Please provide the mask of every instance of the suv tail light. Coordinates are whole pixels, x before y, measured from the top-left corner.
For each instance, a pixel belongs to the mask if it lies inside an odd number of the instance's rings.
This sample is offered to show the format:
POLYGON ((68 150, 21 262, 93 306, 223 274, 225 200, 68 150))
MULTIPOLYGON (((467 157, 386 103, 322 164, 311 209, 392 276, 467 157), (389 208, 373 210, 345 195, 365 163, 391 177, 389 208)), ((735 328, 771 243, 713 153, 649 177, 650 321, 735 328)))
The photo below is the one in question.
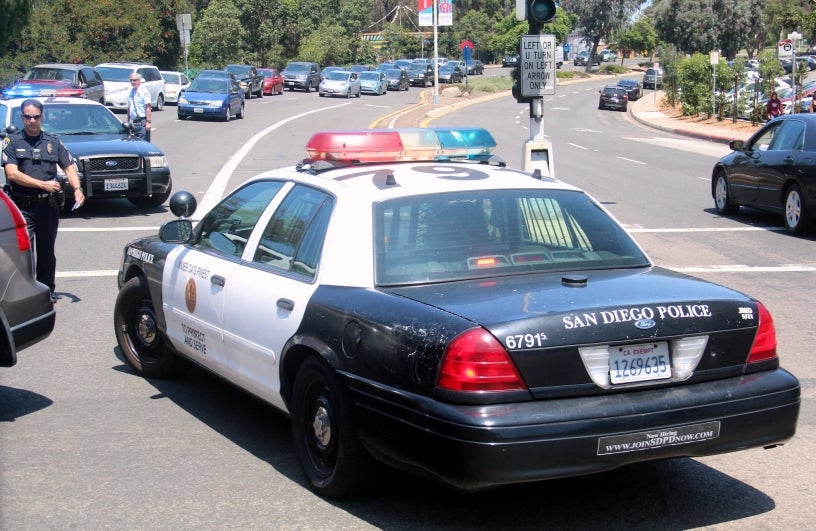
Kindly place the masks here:
POLYGON ((15 226, 15 232, 17 237, 18 249, 22 252, 31 250, 31 243, 29 237, 26 223, 20 211, 7 194, 0 192, 0 200, 5 203, 10 213, 15 226))
POLYGON ((488 332, 481 328, 475 328, 464 332, 451 341, 444 356, 437 385, 441 388, 454 391, 475 392, 486 392, 527 390, 527 389, 504 347, 488 332))
POLYGON ((747 362, 754 363, 775 358, 777 355, 777 343, 773 319, 770 313, 764 305, 757 301, 758 317, 759 321, 756 335, 749 354, 747 362))

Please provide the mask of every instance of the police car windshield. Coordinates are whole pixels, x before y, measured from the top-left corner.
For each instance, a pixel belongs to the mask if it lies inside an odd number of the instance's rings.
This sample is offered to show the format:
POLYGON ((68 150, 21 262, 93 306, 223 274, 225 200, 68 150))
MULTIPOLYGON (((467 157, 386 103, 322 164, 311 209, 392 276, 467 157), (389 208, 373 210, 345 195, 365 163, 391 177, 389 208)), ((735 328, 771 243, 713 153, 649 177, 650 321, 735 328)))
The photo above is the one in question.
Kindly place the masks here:
MULTIPOLYGON (((107 108, 97 105, 46 103, 44 106, 42 127, 44 131, 54 134, 70 135, 75 134, 123 134, 127 133, 122 123, 107 108)), ((11 123, 23 130, 20 107, 12 109, 11 123)))
POLYGON ((538 272, 647 267, 650 262, 627 233, 582 192, 558 190, 502 190, 418 196, 387 201, 377 206, 375 212, 377 285, 400 285, 442 281, 462 280, 538 272))

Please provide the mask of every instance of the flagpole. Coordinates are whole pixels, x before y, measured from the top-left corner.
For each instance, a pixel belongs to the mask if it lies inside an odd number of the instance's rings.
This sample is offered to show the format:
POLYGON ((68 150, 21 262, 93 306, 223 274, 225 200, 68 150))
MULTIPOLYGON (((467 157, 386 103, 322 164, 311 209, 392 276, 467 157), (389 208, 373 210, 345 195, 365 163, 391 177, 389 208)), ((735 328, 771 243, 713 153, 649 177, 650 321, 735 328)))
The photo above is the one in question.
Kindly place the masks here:
POLYGON ((433 29, 434 47, 433 60, 434 72, 433 95, 433 104, 439 104, 438 77, 438 70, 439 66, 437 61, 439 56, 438 53, 438 34, 437 30, 438 16, 438 0, 432 0, 433 8, 433 29))

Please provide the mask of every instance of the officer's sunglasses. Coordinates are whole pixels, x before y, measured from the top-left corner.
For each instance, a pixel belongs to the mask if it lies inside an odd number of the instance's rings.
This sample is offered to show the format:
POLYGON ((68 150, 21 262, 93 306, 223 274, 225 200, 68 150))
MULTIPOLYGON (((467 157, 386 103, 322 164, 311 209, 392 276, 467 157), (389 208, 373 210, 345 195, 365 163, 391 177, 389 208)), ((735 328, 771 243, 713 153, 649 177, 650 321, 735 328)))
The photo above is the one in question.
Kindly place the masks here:
POLYGON ((25 114, 21 114, 22 119, 25 120, 37 120, 41 119, 42 115, 43 114, 31 115, 25 114))

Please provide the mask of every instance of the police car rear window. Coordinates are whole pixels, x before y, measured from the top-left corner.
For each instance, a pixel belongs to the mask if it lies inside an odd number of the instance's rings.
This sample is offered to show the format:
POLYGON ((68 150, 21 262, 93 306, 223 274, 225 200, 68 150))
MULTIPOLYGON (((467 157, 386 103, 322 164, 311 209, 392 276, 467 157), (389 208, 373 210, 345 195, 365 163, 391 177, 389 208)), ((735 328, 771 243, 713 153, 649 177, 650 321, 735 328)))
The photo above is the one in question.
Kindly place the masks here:
POLYGON ((375 207, 376 271, 378 286, 470 279, 537 272, 648 266, 648 260, 626 232, 582 192, 558 190, 505 190, 419 196, 390 200, 375 207))

